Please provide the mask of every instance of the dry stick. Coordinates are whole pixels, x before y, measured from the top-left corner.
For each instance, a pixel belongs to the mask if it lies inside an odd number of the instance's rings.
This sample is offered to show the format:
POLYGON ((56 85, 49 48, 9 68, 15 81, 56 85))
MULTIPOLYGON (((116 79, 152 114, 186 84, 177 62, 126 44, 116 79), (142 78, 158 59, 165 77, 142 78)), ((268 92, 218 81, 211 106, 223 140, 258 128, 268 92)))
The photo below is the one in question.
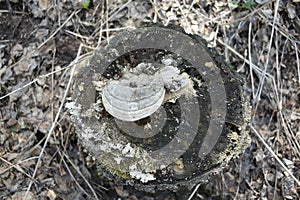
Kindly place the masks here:
MULTIPOLYGON (((217 40, 220 44, 224 46, 233 53, 249 65, 250 65, 250 61, 243 56, 235 50, 230 46, 223 42, 222 40, 218 39, 217 40)), ((252 68, 257 72, 261 74, 262 73, 262 69, 261 69, 256 65, 252 63, 252 68)), ((274 77, 268 73, 266 73, 267 76, 271 78, 274 77)))
POLYGON ((298 84, 300 84, 300 63, 299 59, 298 50, 296 43, 293 45, 295 46, 295 50, 297 62, 297 66, 298 76, 298 84))
POLYGON ((24 162, 35 159, 39 158, 37 156, 35 157, 31 157, 21 161, 19 161, 15 164, 12 163, 1 157, 0 156, 0 160, 1 160, 9 165, 10 165, 10 166, 3 170, 0 170, 0 175, 4 173, 12 168, 14 168, 18 171, 30 178, 31 177, 29 173, 28 175, 19 165, 24 162))
MULTIPOLYGON (((187 17, 189 14, 193 6, 196 2, 196 0, 193 0, 190 6, 189 7, 189 8, 186 14, 185 15, 186 20, 187 18, 187 17)), ((183 13, 183 12, 182 11, 182 13, 183 13)))
MULTIPOLYGON (((264 145, 268 150, 274 157, 279 163, 287 172, 297 183, 300 187, 300 183, 299 181, 289 170, 276 155, 274 152, 267 144, 261 136, 255 129, 251 124, 250 126, 251 128, 264 145)), ((217 41, 221 43, 221 44, 229 47, 229 51, 230 50, 250 65, 250 66, 252 70, 254 66, 256 71, 257 70, 260 73, 264 73, 264 75, 267 75, 273 79, 273 83, 276 87, 276 83, 273 76, 267 73, 265 67, 265 70, 263 71, 255 65, 249 60, 247 60, 237 52, 233 49, 227 45, 223 42, 219 40, 217 41)), ((275 87, 275 90, 277 94, 277 88, 275 87)), ((299 63, 298 61, 297 66, 299 66, 299 63)), ((299 75, 299 81, 300 79, 300 73, 299 75)), ((273 22, 273 23, 275 22, 275 18, 273 22)), ((300 70, 298 70, 298 73, 299 73, 300 70)), ((277 7, 278 9, 278 5, 277 3, 277 7)), ((275 27, 273 24, 273 28, 275 27)), ((295 48, 296 50, 297 52, 297 48, 295 48)), ((264 78, 266 77, 264 76, 263 76, 264 78)), ((271 42, 270 43, 271 45, 271 42)), ((250 51, 249 52, 250 54, 250 51)), ((298 68, 299 69, 300 67, 298 68)))
POLYGON ((253 99, 255 96, 255 89, 254 84, 253 69, 252 59, 251 55, 252 57, 251 48, 251 32, 252 28, 252 24, 251 20, 249 24, 248 39, 248 55, 250 71, 251 83, 252 91, 252 95, 253 99))
MULTIPOLYGON (((220 26, 218 25, 216 25, 216 29, 214 38, 213 42, 213 46, 215 47, 217 46, 217 42, 219 29, 220 26)), ((224 49, 225 62, 228 62, 229 61, 228 54, 228 49, 226 45, 224 49)), ((226 43, 228 43, 228 40, 225 27, 224 25, 223 27, 221 27, 224 35, 223 37, 226 43)))
MULTIPOLYGON (((276 31, 277 31, 287 38, 290 41, 294 44, 300 44, 300 41, 298 40, 292 35, 287 31, 283 30, 283 27, 279 26, 281 25, 277 23, 279 22, 275 23, 278 25, 276 26, 275 27, 276 31)), ((259 13, 257 14, 261 17, 262 17, 264 21, 265 21, 269 20, 263 15, 259 13)), ((268 24, 269 26, 273 26, 273 24, 269 23, 268 24)), ((300 52, 299 49, 296 51, 300 52)))
POLYGON ((130 26, 125 26, 127 27, 113 28, 103 29, 102 32, 106 32, 119 31, 130 29, 136 29, 136 27, 130 26))
POLYGON ((277 19, 278 13, 279 4, 280 0, 277 0, 276 3, 274 16, 270 39, 268 47, 268 52, 266 57, 266 61, 264 67, 264 69, 262 75, 262 79, 261 79, 258 87, 258 91, 256 92, 254 101, 254 105, 256 104, 254 111, 254 113, 256 113, 260 99, 264 84, 265 78, 265 74, 267 70, 269 61, 270 51, 271 53, 272 44, 274 36, 275 28, 275 24, 277 19))
POLYGON ((58 72, 65 70, 65 69, 70 67, 78 63, 79 62, 81 62, 83 58, 86 58, 84 57, 90 53, 86 53, 88 54, 81 55, 79 60, 78 62, 74 62, 74 61, 67 66, 60 69, 54 71, 47 74, 41 75, 36 78, 32 81, 11 92, 6 94, 6 95, 0 97, 0 101, 1 100, 21 90, 27 87, 36 82, 42 78, 47 77, 58 72))
MULTIPOLYGON (((109 44, 110 40, 109 35, 109 31, 106 32, 107 43, 109 44)), ((105 14, 105 18, 108 19, 109 17, 109 15, 108 10, 105 14)), ((106 25, 106 29, 108 29, 109 27, 108 21, 109 22, 107 19, 106 25)), ((106 0, 106 6, 108 4, 108 0, 106 0)), ((104 28, 101 28, 101 32, 103 29, 104 28)))
MULTIPOLYGON (((300 182, 295 177, 281 161, 276 155, 272 149, 271 149, 260 135, 251 124, 250 126, 253 130, 255 133, 266 147, 271 153, 279 163, 288 173, 297 183, 300 187, 300 182)), ((232 48, 231 47, 220 40, 218 40, 219 43, 223 45, 227 46, 227 48, 235 54, 242 59, 253 68, 253 66, 255 70, 260 73, 263 73, 261 69, 257 66, 252 63, 248 60, 246 59, 232 48)), ((277 93, 276 97, 278 94, 278 90, 277 92, 276 84, 275 80, 273 76, 267 73, 264 74, 268 76, 272 79, 272 80, 274 87, 276 95, 277 93)), ((282 112, 280 109, 280 113, 282 116, 282 112)))
POLYGON ((95 30, 93 34, 96 33, 102 29, 103 25, 107 23, 118 13, 129 4, 133 1, 131 0, 128 1, 120 7, 119 8, 116 12, 114 12, 117 8, 110 12, 112 13, 111 16, 102 23, 101 22, 100 27, 95 30))
MULTIPOLYGON (((238 185, 236 190, 234 200, 236 200, 238 197, 238 195, 240 191, 241 182, 243 181, 238 181, 238 185)), ((239 167, 239 180, 241 180, 242 168, 242 162, 240 162, 239 167)), ((224 182, 225 182, 226 185, 226 183, 225 179, 221 181, 224 182)))
MULTIPOLYGON (((277 83, 277 88, 280 88, 280 94, 278 94, 277 101, 278 110, 282 111, 282 86, 280 81, 281 79, 281 74, 279 66, 280 66, 279 57, 279 48, 278 39, 275 40, 276 56, 276 67, 277 83)), ((276 37, 278 37, 278 32, 276 32, 276 37)), ((284 51, 284 46, 283 49, 284 51)))
MULTIPOLYGON (((39 78, 35 78, 37 79, 35 79, 32 81, 13 91, 1 97, 0 96, 0 100, 1 100, 13 94, 14 93, 15 93, 25 88, 39 80, 39 78)), ((45 77, 46 77, 46 75, 43 75, 39 76, 40 78, 45 77)))
MULTIPOLYGON (((21 15, 25 14, 29 14, 27 12, 19 11, 13 11, 13 14, 23 14, 21 15)), ((0 10, 0 13, 10 13, 10 11, 8 10, 0 10)))
POLYGON ((290 126, 287 121, 286 117, 285 116, 282 112, 282 110, 279 111, 279 112, 281 120, 282 120, 283 127, 286 135, 287 137, 289 136, 290 141, 291 139, 291 144, 296 148, 293 148, 294 151, 296 155, 300 156, 300 151, 299 153, 300 148, 300 144, 295 136, 295 135, 292 130, 290 126))
POLYGON ((259 138, 264 145, 267 149, 277 161, 281 166, 292 178, 293 179, 295 180, 298 185, 299 186, 300 186, 300 182, 291 172, 285 165, 278 157, 270 147, 265 141, 257 130, 251 125, 250 126, 250 127, 258 138, 259 138))
MULTIPOLYGON (((179 8, 182 14, 183 12, 184 14, 183 9, 179 1, 177 0, 175 0, 175 4, 174 2, 175 6, 177 2, 179 8)), ((184 20, 187 22, 188 21, 187 16, 188 13, 185 14, 187 15, 183 15, 184 20)))
MULTIPOLYGON (((285 133, 289 140, 292 146, 295 146, 295 154, 300 155, 299 151, 300 149, 300 145, 298 141, 295 137, 295 135, 292 130, 283 112, 282 111, 282 89, 280 85, 280 71, 278 63, 276 66, 277 72, 277 74, 278 84, 281 90, 280 97, 280 99, 278 96, 278 107, 279 113, 283 128, 284 128, 285 133)), ((295 46, 296 58, 298 53, 297 47, 295 42, 295 46)), ((276 57, 278 61, 278 56, 276 56, 276 57)), ((287 40, 289 39, 286 36, 287 40)), ((298 62, 298 57, 297 60, 298 62)), ((278 49, 277 47, 276 49, 278 49)), ((283 54, 282 55, 283 57, 283 54)), ((298 72, 299 74, 299 71, 298 72)))
MULTIPOLYGON (((277 84, 277 88, 280 88, 280 93, 281 94, 274 96, 278 98, 276 100, 277 104, 279 117, 281 120, 281 126, 283 126, 285 133, 286 137, 290 140, 287 140, 290 142, 291 146, 295 146, 298 147, 298 150, 296 147, 296 149, 298 152, 294 152, 299 155, 299 151, 298 151, 299 147, 299 144, 296 139, 296 138, 292 137, 295 135, 290 133, 292 133, 292 131, 288 129, 288 124, 286 121, 282 111, 283 108, 282 103, 282 97, 283 93, 282 91, 281 76, 281 72, 279 66, 280 66, 279 59, 279 48, 278 39, 275 40, 276 56, 276 66, 277 84)), ((278 37, 278 32, 279 34, 278 30, 276 33, 276 37, 278 37)), ((283 48, 283 52, 284 52, 285 45, 283 48)), ((296 52, 298 51, 295 48, 296 52)), ((283 57, 283 53, 282 52, 282 55, 283 57)), ((279 124, 280 126, 280 123, 278 123, 279 124)))
MULTIPOLYGON (((221 44, 225 46, 233 53, 249 65, 250 65, 250 61, 240 54, 235 50, 231 47, 222 41, 223 40, 218 39, 217 41, 221 44)), ((278 95, 278 91, 276 87, 276 82, 274 76, 269 74, 269 73, 266 72, 265 75, 266 76, 270 78, 272 82, 272 83, 274 86, 274 93, 276 94, 276 98, 278 95)), ((263 73, 263 70, 261 69, 256 65, 252 63, 251 62, 252 68, 253 69, 258 73, 261 74, 263 73)))
MULTIPOLYGON (((40 163, 46 147, 49 140, 55 127, 58 120, 61 112, 63 108, 64 104, 66 98, 73 79, 73 75, 74 75, 77 64, 76 64, 72 67, 71 71, 70 78, 67 85, 63 98, 61 102, 60 106, 53 123, 49 131, 46 139, 42 149, 39 155, 38 162, 37 160, 36 166, 34 172, 32 176, 32 179, 34 179, 37 173, 38 168, 40 163)), ((31 180, 26 192, 24 199, 25 200, 27 200, 26 199, 31 188, 33 183, 33 180, 31 180)), ((78 60, 81 52, 82 46, 81 44, 77 53, 77 55, 75 60, 76 62, 74 63, 77 63, 78 60)))
MULTIPOLYGON (((99 36, 98 41, 96 47, 97 48, 99 48, 101 44, 102 39, 102 35, 103 31, 102 33, 103 27, 102 28, 103 24, 100 24, 99 36)), ((104 18, 104 11, 105 13, 104 8, 104 1, 101 2, 103 2, 102 5, 101 14, 101 18, 105 19, 104 18)))
MULTIPOLYGON (((101 43, 102 33, 105 32, 109 33, 111 31, 120 31, 126 29, 135 29, 135 27, 127 26, 128 27, 112 28, 108 28, 108 24, 109 20, 116 14, 131 2, 133 0, 130 0, 119 9, 109 17, 108 16, 109 13, 107 11, 106 16, 107 20, 106 20, 100 25, 99 36, 98 42, 96 48, 93 49, 98 49, 100 47, 101 43), (104 24, 106 24, 107 26, 107 28, 105 29, 103 29, 104 24)), ((107 39, 109 43, 109 38, 107 38, 107 39)))
MULTIPOLYGON (((80 10, 76 11, 74 11, 62 25, 47 39, 41 44, 36 48, 39 49, 45 44, 53 37, 57 34, 57 32, 63 28, 68 21, 69 23, 70 19, 75 15, 73 14, 77 14, 80 10)), ((5 95, 1 97, 0 96, 0 100, 1 100, 9 96, 14 93, 19 91, 25 88, 39 80, 39 78, 46 77, 49 75, 50 74, 46 74, 47 75, 42 75, 25 85, 5 95)), ((26 56, 22 58, 16 63, 11 66, 10 67, 14 66, 22 60, 28 57, 29 56, 26 56)), ((55 72, 59 71, 61 70, 58 70, 55 72)), ((54 73, 49 73, 52 74, 54 73)))
MULTIPOLYGON (((65 166, 69 174, 72 178, 79 189, 82 190, 85 195, 87 195, 88 198, 92 198, 91 197, 81 186, 73 175, 64 158, 63 159, 63 155, 61 155, 61 152, 57 149, 58 152, 61 157, 61 160, 65 166)), ((97 196, 95 196, 96 198, 97 200, 97 196)))
MULTIPOLYGON (((289 140, 290 138, 291 145, 294 146, 295 146, 295 153, 296 155, 300 155, 299 151, 300 147, 300 145, 296 138, 295 139, 295 134, 293 134, 293 132, 290 128, 282 110, 283 106, 282 105, 282 88, 280 80, 281 80, 281 75, 279 67, 279 61, 278 44, 278 40, 275 41, 276 49, 276 63, 277 81, 277 88, 280 88, 280 95, 281 96, 277 95, 278 96, 276 100, 277 100, 278 108, 281 121, 283 127, 286 135, 289 140)), ((295 45, 296 58, 298 53, 297 48, 297 47, 295 45)), ((277 37, 277 33, 276 31, 276 35, 277 37)), ((296 43, 294 44, 296 45, 296 43)))
POLYGON ((152 18, 153 23, 157 23, 158 15, 158 10, 159 10, 156 5, 157 5, 157 4, 156 0, 150 0, 150 2, 151 2, 154 9, 154 13, 153 20, 152 18))
POLYGON ((100 1, 97 5, 97 7, 96 5, 92 14, 93 18, 96 14, 96 13, 100 12, 98 11, 101 3, 102 3, 102 9, 104 7, 103 2, 104 1, 100 1))
MULTIPOLYGON (((88 40, 88 37, 78 34, 68 30, 65 30, 65 32, 70 34, 81 39, 85 39, 88 40)), ((85 48, 93 51, 97 49, 98 48, 93 47, 83 44, 81 45, 85 48)))
MULTIPOLYGON (((77 172, 84 180, 92 192, 95 198, 96 199, 98 200, 98 197, 95 191, 88 181, 78 169, 73 162, 72 162, 67 154, 64 153, 66 152, 61 152, 57 147, 57 150, 62 159, 63 162, 66 167, 66 168, 73 179, 78 187, 89 197, 91 197, 80 185, 77 181, 75 177, 73 175, 64 158, 65 156, 72 166, 77 172)), ((108 190, 105 187, 106 191, 108 190)))
POLYGON ((53 31, 55 32, 51 34, 49 38, 48 38, 41 44, 37 47, 39 49, 44 45, 53 37, 69 22, 74 15, 80 12, 80 10, 76 11, 73 11, 72 13, 62 25, 57 29, 55 30, 57 31, 53 31))
POLYGON ((81 35, 77 33, 71 32, 73 31, 65 30, 65 32, 70 34, 81 39, 89 40, 89 37, 81 35))
POLYGON ((189 197, 188 200, 191 200, 194 196, 198 190, 201 184, 198 184, 195 188, 192 193, 189 197))
POLYGON ((228 25, 236 23, 240 21, 248 20, 248 18, 255 14, 256 13, 257 13, 264 8, 264 7, 273 2, 273 0, 268 0, 270 1, 265 2, 263 5, 246 15, 242 17, 237 19, 233 19, 233 20, 226 23, 221 23, 217 21, 215 22, 221 25, 228 25))
MULTIPOLYGON (((300 41, 296 39, 293 35, 290 34, 288 30, 284 30, 284 26, 283 28, 277 21, 276 25, 278 26, 275 26, 276 31, 280 32, 283 36, 284 36, 290 41, 293 43, 300 44, 300 41)), ((260 15, 266 22, 267 18, 266 17, 259 13, 259 17, 260 15)), ((269 26, 273 26, 273 24, 272 23, 268 23, 269 26)), ((298 51, 299 53, 299 50, 298 51)))
MULTIPOLYGON (((55 105, 54 100, 54 88, 55 84, 54 77, 54 72, 51 76, 51 121, 53 121, 54 111, 54 106, 55 108, 54 103, 55 105)), ((55 47, 53 52, 52 65, 52 72, 55 71, 55 61, 56 51, 56 47, 55 47)))

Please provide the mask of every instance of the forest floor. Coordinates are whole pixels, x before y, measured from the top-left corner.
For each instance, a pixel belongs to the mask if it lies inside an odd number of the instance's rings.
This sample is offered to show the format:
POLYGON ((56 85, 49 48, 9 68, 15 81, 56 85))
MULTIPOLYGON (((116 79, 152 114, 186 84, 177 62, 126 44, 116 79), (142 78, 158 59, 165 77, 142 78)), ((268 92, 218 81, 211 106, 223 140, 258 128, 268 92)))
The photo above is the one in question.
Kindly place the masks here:
POLYGON ((232 69, 244 76, 246 84, 245 90, 251 106, 251 122, 249 126, 252 143, 239 158, 231 160, 221 172, 213 175, 209 183, 200 185, 190 193, 190 199, 300 199, 300 50, 300 0, 281 1, 265 0, 246 1, 184 0, 93 0, 87 7, 86 0, 33 0, 29 1, 7 0, 0 0, 0 199, 38 199, 128 199, 132 200, 139 199, 178 199, 177 194, 167 191, 156 194, 142 193, 130 187, 116 185, 113 181, 103 180, 95 181, 91 174, 88 162, 91 158, 78 143, 76 135, 67 110, 62 106, 71 96, 68 90, 71 70, 76 58, 87 59, 96 48, 105 46, 114 35, 125 29, 132 29, 147 23, 174 24, 182 27, 187 33, 200 35, 208 42, 208 46, 215 48, 222 54, 232 69))

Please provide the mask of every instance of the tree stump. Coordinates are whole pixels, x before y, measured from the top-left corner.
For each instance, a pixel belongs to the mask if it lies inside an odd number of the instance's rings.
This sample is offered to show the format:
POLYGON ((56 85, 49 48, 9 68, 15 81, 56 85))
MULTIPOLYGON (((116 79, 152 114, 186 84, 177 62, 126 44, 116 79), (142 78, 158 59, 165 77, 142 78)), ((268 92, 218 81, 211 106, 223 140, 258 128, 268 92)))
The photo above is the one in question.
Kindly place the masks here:
POLYGON ((165 27, 157 25, 152 25, 122 32, 113 38, 106 47, 101 47, 97 49, 87 65, 81 69, 75 83, 74 102, 68 105, 72 118, 76 127, 76 131, 82 145, 95 157, 101 168, 107 171, 118 181, 132 185, 139 189, 147 191, 172 189, 177 191, 181 187, 191 188, 196 184, 206 179, 208 174, 219 169, 233 157, 238 156, 250 143, 247 128, 250 116, 249 107, 243 93, 243 80, 227 66, 222 58, 212 49, 207 48, 205 43, 200 37, 187 34, 177 27, 165 27), (165 100, 152 115, 136 121, 125 121, 117 119, 108 113, 103 105, 102 97, 103 91, 108 82, 112 80, 119 80, 126 72, 134 70, 141 63, 167 63, 178 68, 181 74, 186 73, 191 83, 186 90, 174 95, 166 89, 165 100))

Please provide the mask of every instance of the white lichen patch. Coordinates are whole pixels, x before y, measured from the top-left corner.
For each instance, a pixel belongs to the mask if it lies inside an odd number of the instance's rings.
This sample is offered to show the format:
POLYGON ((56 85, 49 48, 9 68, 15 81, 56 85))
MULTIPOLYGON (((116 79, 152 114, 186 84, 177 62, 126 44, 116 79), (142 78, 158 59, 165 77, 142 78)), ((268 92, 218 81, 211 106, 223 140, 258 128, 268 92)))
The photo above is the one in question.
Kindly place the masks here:
POLYGON ((114 159, 118 165, 120 164, 123 159, 122 157, 115 157, 114 159))
POLYGON ((139 180, 143 183, 146 183, 150 181, 156 180, 156 179, 153 174, 140 172, 141 171, 135 171, 136 167, 137 166, 131 166, 131 170, 130 168, 131 171, 129 173, 131 178, 139 180))
POLYGON ((216 155, 218 162, 222 162, 224 161, 228 162, 231 158, 237 157, 241 152, 243 152, 246 147, 250 144, 251 140, 248 134, 245 130, 245 127, 240 127, 243 131, 241 131, 239 135, 235 130, 228 134, 227 139, 228 137, 228 145, 226 149, 222 152, 216 155), (230 155, 232 156, 227 156, 230 155))
POLYGON ((81 110, 81 106, 80 105, 76 105, 76 103, 74 102, 67 102, 66 104, 65 102, 65 106, 69 111, 69 113, 73 116, 79 116, 81 110))
POLYGON ((239 140, 239 136, 237 132, 234 131, 229 134, 228 135, 229 140, 233 143, 237 144, 239 140))
POLYGON ((122 155, 126 156, 127 157, 134 157, 134 153, 135 151, 130 145, 130 143, 128 143, 122 150, 122 155))

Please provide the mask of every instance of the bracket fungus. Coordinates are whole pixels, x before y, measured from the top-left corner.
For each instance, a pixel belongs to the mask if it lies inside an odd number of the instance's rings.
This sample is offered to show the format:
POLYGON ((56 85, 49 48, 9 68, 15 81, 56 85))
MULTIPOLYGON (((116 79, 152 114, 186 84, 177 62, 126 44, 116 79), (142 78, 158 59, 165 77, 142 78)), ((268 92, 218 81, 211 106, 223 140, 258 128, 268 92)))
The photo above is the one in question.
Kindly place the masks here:
POLYGON ((97 49, 89 61, 88 65, 82 68, 75 82, 74 102, 68 105, 72 118, 76 127, 76 131, 81 143, 99 163, 99 167, 120 182, 133 185, 138 189, 147 191, 171 189, 176 190, 182 187, 192 188, 197 182, 205 181, 209 173, 217 170, 233 157, 237 156, 248 146, 250 141, 247 130, 247 125, 249 121, 249 108, 243 92, 243 81, 236 73, 231 71, 220 56, 213 50, 206 47, 205 43, 200 37, 187 34, 177 27, 167 27, 152 25, 122 32, 114 37, 107 46, 97 49))
POLYGON ((129 72, 124 73, 119 80, 109 80, 104 89, 102 95, 102 99, 103 105, 106 111, 116 118, 125 121, 136 121, 147 117, 157 111, 164 101, 166 91, 175 93, 187 86, 188 80, 183 76, 179 75, 179 70, 173 66, 164 65, 157 63, 142 63, 139 64, 129 72))

